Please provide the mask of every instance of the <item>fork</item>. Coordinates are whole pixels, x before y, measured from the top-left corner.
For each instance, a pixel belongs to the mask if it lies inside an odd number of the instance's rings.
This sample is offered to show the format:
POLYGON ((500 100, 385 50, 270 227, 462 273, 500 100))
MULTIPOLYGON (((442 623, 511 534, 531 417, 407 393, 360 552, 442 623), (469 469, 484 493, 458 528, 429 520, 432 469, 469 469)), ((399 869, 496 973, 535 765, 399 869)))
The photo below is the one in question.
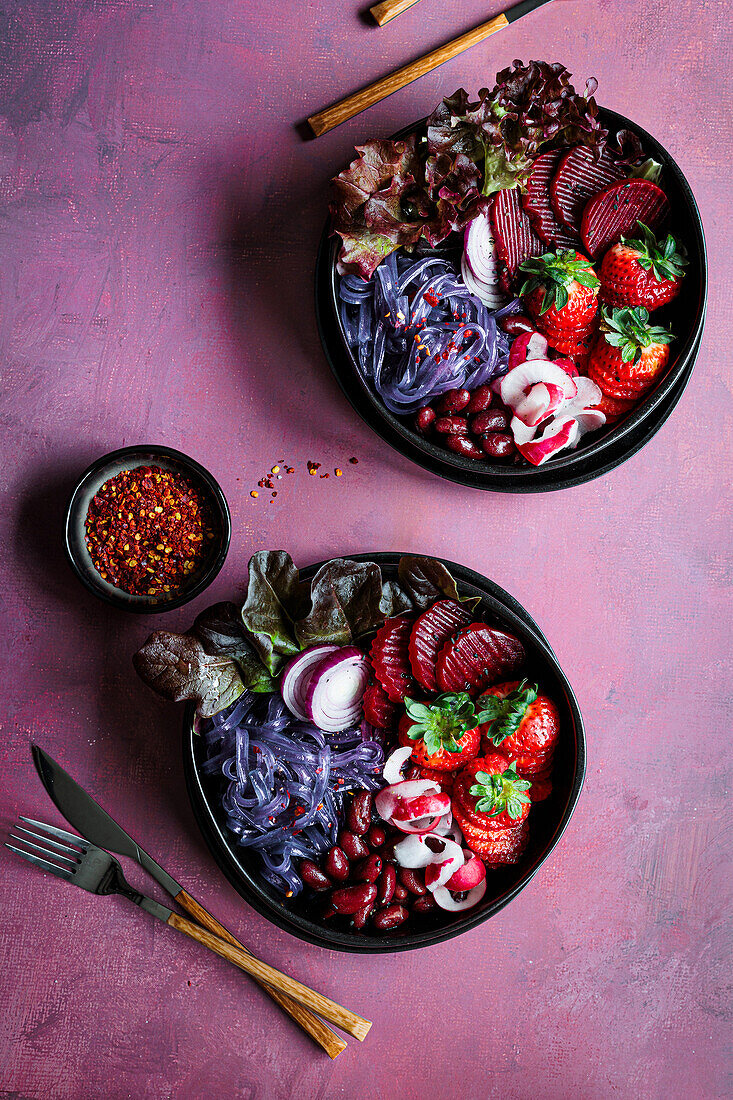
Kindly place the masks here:
POLYGON ((223 940, 152 899, 138 892, 126 881, 120 863, 115 857, 81 837, 47 824, 21 815, 20 820, 33 829, 17 824, 15 828, 22 836, 11 833, 9 838, 24 847, 6 843, 6 847, 30 863, 91 893, 101 895, 120 894, 148 913, 200 943, 254 977, 290 996, 361 1041, 365 1038, 371 1026, 371 1022, 349 1011, 328 998, 312 990, 258 959, 223 940))

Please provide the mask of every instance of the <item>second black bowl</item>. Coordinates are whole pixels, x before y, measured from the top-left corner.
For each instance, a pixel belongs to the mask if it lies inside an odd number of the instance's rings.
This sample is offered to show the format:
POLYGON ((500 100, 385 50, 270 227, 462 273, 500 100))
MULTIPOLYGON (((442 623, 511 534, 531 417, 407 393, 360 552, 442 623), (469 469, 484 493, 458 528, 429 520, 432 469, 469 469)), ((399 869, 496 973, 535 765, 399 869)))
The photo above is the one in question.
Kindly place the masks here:
MULTIPOLYGON (((708 273, 705 240, 700 212, 688 182, 672 156, 650 134, 623 116, 602 108, 601 119, 612 134, 624 128, 637 133, 647 153, 663 164, 663 185, 672 205, 675 230, 686 246, 690 260, 682 292, 674 305, 674 331, 676 336, 671 364, 658 386, 621 421, 585 437, 576 451, 562 452, 543 466, 511 465, 462 458, 415 432, 406 419, 392 415, 362 376, 346 340, 338 306, 337 241, 329 235, 328 223, 323 232, 316 265, 316 314, 324 352, 338 383, 357 412, 391 446, 426 470, 458 483, 485 490, 518 493, 551 491, 590 481, 625 461, 654 433, 654 416, 675 392, 681 393, 680 382, 687 379, 697 356, 705 318, 708 273)), ((396 136, 403 136, 417 127, 413 126, 396 136)))

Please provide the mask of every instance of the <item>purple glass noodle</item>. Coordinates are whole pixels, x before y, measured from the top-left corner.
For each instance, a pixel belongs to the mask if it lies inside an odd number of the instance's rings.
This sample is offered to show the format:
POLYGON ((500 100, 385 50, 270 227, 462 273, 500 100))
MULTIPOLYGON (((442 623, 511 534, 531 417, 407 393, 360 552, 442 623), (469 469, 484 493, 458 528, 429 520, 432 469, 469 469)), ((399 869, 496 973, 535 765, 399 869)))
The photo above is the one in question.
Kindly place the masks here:
POLYGON ((466 289, 455 261, 444 253, 417 257, 399 250, 386 257, 369 282, 352 273, 341 277, 339 287, 341 320, 347 340, 364 379, 372 384, 388 409, 399 416, 411 413, 451 388, 473 389, 506 372, 510 338, 497 326, 497 319, 520 308, 516 298, 494 314, 466 289))
POLYGON ((384 785, 382 774, 384 751, 366 724, 353 730, 331 735, 293 717, 278 693, 260 694, 245 691, 235 704, 210 719, 199 720, 197 728, 206 743, 207 757, 202 768, 205 775, 219 778, 221 785, 221 805, 226 825, 240 845, 258 852, 262 877, 284 895, 291 890, 294 897, 303 889, 295 864, 301 858, 317 859, 335 843, 344 809, 344 795, 359 789, 375 790, 384 785))

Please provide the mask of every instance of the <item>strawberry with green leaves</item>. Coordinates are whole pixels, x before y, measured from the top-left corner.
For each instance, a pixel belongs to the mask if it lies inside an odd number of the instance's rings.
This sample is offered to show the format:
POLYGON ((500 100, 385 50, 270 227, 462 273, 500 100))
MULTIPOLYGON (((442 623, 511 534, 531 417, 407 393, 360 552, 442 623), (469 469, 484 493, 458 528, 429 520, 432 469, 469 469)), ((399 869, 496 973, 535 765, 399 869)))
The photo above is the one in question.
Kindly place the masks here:
POLYGON ((477 701, 478 719, 481 724, 482 743, 489 750, 497 750, 510 759, 516 761, 517 770, 523 775, 541 772, 551 760, 559 737, 560 719, 556 704, 548 697, 539 693, 537 687, 524 680, 498 684, 491 688, 477 701))
POLYGON ((531 803, 528 793, 532 783, 519 776, 514 764, 501 754, 495 752, 471 761, 458 775, 454 782, 452 796, 452 811, 459 826, 469 840, 493 834, 498 830, 513 829, 522 824, 529 814, 531 803))
POLYGON ((525 297, 525 305, 546 337, 565 338, 585 335, 592 329, 598 308, 599 280, 589 260, 580 253, 573 250, 562 250, 526 260, 519 266, 528 276, 519 293, 525 297))
POLYGON ((602 313, 601 330, 591 350, 588 366, 588 375, 607 396, 626 400, 638 398, 656 382, 668 364, 670 353, 669 345, 674 337, 668 329, 649 325, 649 313, 643 306, 608 309, 604 307, 602 313))
POLYGON ((478 753, 481 737, 472 700, 466 692, 454 693, 445 693, 429 703, 423 703, 409 698, 405 699, 406 712, 400 720, 398 734, 400 745, 412 745, 412 757, 421 767, 444 773, 455 770, 478 753))
POLYGON ((636 239, 621 238, 620 242, 612 246, 605 255, 600 269, 601 295, 603 301, 612 306, 642 306, 651 311, 667 304, 679 295, 688 260, 684 249, 670 234, 662 241, 658 240, 653 231, 642 222, 638 222, 640 236, 636 239))

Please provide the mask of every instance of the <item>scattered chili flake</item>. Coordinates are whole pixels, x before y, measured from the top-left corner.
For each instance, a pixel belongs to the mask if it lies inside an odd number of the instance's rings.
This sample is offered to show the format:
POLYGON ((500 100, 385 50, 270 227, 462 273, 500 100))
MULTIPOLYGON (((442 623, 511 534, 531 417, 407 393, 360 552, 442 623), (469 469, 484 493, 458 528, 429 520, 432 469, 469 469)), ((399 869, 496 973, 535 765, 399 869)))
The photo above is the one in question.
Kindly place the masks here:
POLYGON ((431 287, 429 290, 425 292, 423 296, 425 301, 432 307, 437 307, 439 303, 439 299, 431 287))
POLYGON ((273 474, 277 474, 280 470, 280 466, 278 465, 274 465, 271 469, 271 473, 273 474))
MULTIPOLYGON (((257 490, 252 490, 250 494, 252 498, 256 498, 260 495, 259 494, 257 490)), ((263 483, 262 482, 258 483, 258 484, 262 485, 263 483)))
POLYGON ((325 473, 320 475, 320 478, 322 479, 326 478, 325 479, 329 478, 329 473, 327 472, 325 473))
POLYGON ((351 457, 349 460, 350 463, 354 465, 358 464, 359 460, 355 457, 351 457))
POLYGON ((335 476, 340 477, 343 475, 343 471, 339 468, 334 469, 335 476))
POLYGON ((286 472, 289 474, 291 474, 295 472, 295 471, 294 467, 286 467, 286 472))
POLYGON ((184 475, 155 466, 141 466, 123 471, 103 484, 90 503, 85 522, 86 544, 96 570, 114 586, 133 595, 159 596, 181 587, 200 567, 208 555, 214 533, 207 503, 198 490, 184 475))

